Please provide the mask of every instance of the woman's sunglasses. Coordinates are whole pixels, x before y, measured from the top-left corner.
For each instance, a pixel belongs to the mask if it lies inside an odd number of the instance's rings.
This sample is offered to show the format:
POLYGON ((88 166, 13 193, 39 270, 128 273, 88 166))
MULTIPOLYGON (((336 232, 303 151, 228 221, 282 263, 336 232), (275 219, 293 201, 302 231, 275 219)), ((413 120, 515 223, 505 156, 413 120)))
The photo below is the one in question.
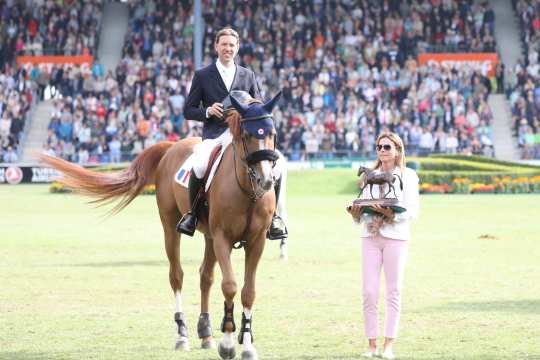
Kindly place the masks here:
POLYGON ((392 148, 392 146, 388 144, 384 144, 386 145, 376 145, 376 147, 377 151, 381 151, 383 149, 386 151, 390 151, 392 148))

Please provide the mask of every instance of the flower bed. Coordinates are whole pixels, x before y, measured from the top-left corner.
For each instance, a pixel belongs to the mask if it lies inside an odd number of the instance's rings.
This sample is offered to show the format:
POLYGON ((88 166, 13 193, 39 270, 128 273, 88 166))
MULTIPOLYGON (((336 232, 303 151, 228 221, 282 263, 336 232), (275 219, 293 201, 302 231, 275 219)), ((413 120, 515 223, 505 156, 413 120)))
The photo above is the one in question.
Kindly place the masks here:
POLYGON ((471 185, 471 193, 475 194, 476 193, 495 193, 497 189, 497 186, 493 184, 482 184, 476 183, 471 185))
POLYGON ((451 184, 433 184, 426 182, 420 184, 420 193, 445 193, 468 194, 497 193, 515 194, 526 193, 540 193, 540 175, 531 177, 523 176, 513 178, 509 176, 498 177, 494 177, 492 182, 488 183, 480 182, 474 182, 467 178, 456 178, 452 180, 451 184))
POLYGON ((429 194, 440 194, 449 193, 453 192, 453 187, 447 184, 436 185, 436 184, 423 183, 420 187, 420 193, 429 194))

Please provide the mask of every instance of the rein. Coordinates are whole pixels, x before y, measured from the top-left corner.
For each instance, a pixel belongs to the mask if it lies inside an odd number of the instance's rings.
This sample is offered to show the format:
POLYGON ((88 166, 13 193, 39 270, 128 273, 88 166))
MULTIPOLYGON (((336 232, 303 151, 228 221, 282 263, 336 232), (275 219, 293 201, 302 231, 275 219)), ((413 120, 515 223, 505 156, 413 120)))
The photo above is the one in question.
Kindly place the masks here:
MULTIPOLYGON (((249 153, 244 137, 240 136, 243 148, 246 155, 245 159, 240 158, 247 171, 251 189, 249 190, 242 186, 239 178, 236 164, 237 150, 235 141, 232 142, 235 177, 238 185, 242 191, 250 200, 247 212, 247 216, 246 225, 242 233, 240 240, 235 242, 233 246, 234 249, 247 248, 247 236, 252 220, 255 203, 268 191, 256 186, 256 182, 259 176, 252 166, 264 160, 272 161, 274 167, 276 161, 279 157, 275 150, 276 143, 276 139, 274 139, 274 150, 267 149, 259 150, 249 153)), ((266 114, 264 115, 249 117, 241 119, 241 123, 245 122, 261 120, 267 118, 272 118, 272 114, 266 114)), ((240 124, 241 130, 242 132, 242 128, 240 124)))
POLYGON ((233 156, 235 176, 237 184, 242 191, 250 200, 249 205, 247 211, 247 218, 246 225, 243 231, 239 241, 236 241, 232 246, 234 249, 247 248, 247 233, 251 224, 254 206, 257 201, 263 196, 266 191, 257 191, 253 183, 254 179, 254 170, 249 166, 245 160, 241 159, 247 169, 251 187, 251 192, 245 189, 242 185, 239 179, 237 170, 236 161, 237 152, 235 144, 233 140, 232 144, 233 146, 233 156))

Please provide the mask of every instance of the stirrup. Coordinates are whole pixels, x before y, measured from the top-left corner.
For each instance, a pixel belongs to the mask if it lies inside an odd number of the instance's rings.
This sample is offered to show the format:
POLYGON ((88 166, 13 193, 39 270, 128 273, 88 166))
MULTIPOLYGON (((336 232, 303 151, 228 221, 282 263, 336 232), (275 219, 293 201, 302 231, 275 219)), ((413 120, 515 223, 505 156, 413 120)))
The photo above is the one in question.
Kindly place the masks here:
POLYGON ((267 232, 267 235, 266 235, 269 240, 277 240, 286 239, 288 236, 288 231, 286 226, 283 220, 280 216, 276 214, 273 218, 272 221, 270 228, 267 232), (281 223, 277 226, 274 226, 274 222, 277 222, 281 223))
POLYGON ((189 236, 193 236, 197 226, 197 221, 198 223, 197 217, 191 212, 193 211, 189 211, 183 216, 176 226, 176 231, 179 233, 184 234, 189 236))

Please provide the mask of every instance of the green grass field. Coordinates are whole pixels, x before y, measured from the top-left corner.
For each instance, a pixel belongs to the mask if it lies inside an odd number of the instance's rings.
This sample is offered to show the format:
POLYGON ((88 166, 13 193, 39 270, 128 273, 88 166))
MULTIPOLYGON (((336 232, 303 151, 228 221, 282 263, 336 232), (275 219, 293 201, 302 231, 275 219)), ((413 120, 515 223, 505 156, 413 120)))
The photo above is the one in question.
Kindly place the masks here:
MULTIPOLYGON (((217 352, 197 349, 196 322, 199 311, 198 266, 202 258, 202 237, 184 238, 181 251, 185 275, 183 298, 190 334, 192 352, 174 353, 175 325, 173 321, 174 299, 168 283, 168 268, 154 196, 141 196, 121 214, 104 220, 104 209, 93 210, 79 195, 49 195, 46 186, 0 186, 0 359, 217 359, 217 352)), ((421 196, 421 215, 414 225, 406 274, 400 337, 394 347, 399 359, 540 359, 540 195, 421 196)), ((344 208, 356 194, 350 192, 354 178, 353 170, 328 170, 323 172, 290 172, 288 198, 290 225, 289 262, 280 261, 278 242, 268 243, 258 273, 258 287, 253 326, 256 345, 261 359, 359 359, 366 346, 362 320, 359 228, 353 224, 344 208)), ((218 329, 222 314, 221 278, 217 267, 216 280, 211 297, 214 333, 220 338, 218 329)), ((235 250, 234 259, 239 282, 243 271, 243 252, 235 250)), ((241 305, 238 294, 236 316, 239 322, 241 305)))

